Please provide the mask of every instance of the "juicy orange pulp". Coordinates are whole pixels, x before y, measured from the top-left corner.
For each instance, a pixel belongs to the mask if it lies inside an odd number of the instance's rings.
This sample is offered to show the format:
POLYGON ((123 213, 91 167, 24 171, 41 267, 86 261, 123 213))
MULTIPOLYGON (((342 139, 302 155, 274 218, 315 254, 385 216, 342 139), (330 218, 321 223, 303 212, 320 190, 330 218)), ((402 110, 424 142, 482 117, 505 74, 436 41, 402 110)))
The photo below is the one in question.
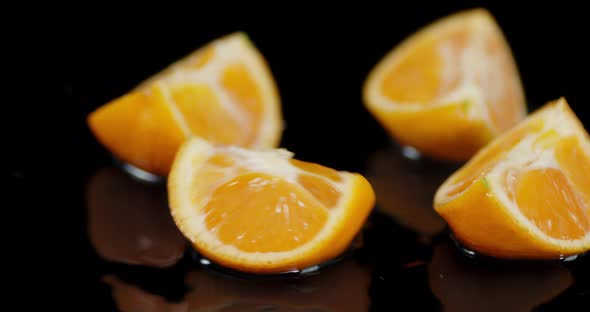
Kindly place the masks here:
POLYGON ((590 248, 590 178, 585 173, 590 166, 590 142, 587 134, 565 101, 561 99, 532 114, 527 120, 486 147, 442 185, 435 198, 435 207, 457 233, 462 241, 474 248, 500 257, 556 257, 582 252, 590 248))
POLYGON ((204 207, 205 221, 208 230, 214 230, 221 242, 233 245, 239 249, 248 252, 277 252, 291 250, 306 243, 315 236, 326 223, 327 215, 325 208, 317 204, 311 194, 292 187, 288 182, 274 179, 270 176, 262 174, 250 173, 238 177, 220 186, 213 192, 211 201, 204 207), (255 195, 244 204, 243 200, 236 200, 255 195), (289 227, 287 231, 281 230, 285 226, 289 227), (269 209, 259 209, 265 206, 269 209))
POLYGON ((300 269, 328 260, 344 251, 361 227, 374 203, 374 193, 368 182, 361 175, 338 171, 315 164, 294 160, 291 154, 284 150, 257 151, 225 146, 214 146, 201 139, 191 139, 181 148, 175 161, 169 180, 169 198, 171 210, 178 227, 200 252, 210 259, 234 269, 258 273, 276 273, 293 269, 300 269))
POLYGON ((167 175, 178 147, 189 137, 197 136, 216 143, 256 148, 274 148, 278 143, 282 129, 278 96, 272 77, 263 58, 243 34, 238 33, 216 40, 152 77, 127 94, 101 107, 89 115, 88 122, 91 129, 100 142, 119 158, 140 168, 159 175, 167 175))
POLYGON ((206 83, 188 83, 169 86, 170 98, 184 119, 189 132, 214 142, 225 144, 234 144, 249 146, 254 144, 258 134, 264 111, 263 100, 255 83, 246 68, 240 64, 230 64, 222 71, 220 85, 228 95, 223 95, 206 83), (237 112, 232 112, 223 101, 227 101, 228 97, 236 106, 237 112), (224 125, 223 131, 220 131, 220 125, 224 125))
MULTIPOLYGON (((288 164, 310 173, 298 173, 295 181, 291 182, 259 172, 246 173, 248 168, 237 168, 238 172, 245 172, 236 177, 216 186, 207 204, 204 208, 205 222, 208 230, 213 231, 224 244, 231 244, 242 250, 249 252, 274 252, 291 250, 308 242, 325 226, 329 212, 325 209, 333 209, 341 197, 340 191, 330 183, 343 181, 337 171, 318 165, 304 162, 289 158, 288 164), (280 229, 285 226, 289 226, 287 232, 280 229)), ((213 171, 226 167, 239 165, 229 155, 217 154, 208 159, 208 164, 215 167, 213 171)), ((201 180, 194 182, 201 184, 201 180)))

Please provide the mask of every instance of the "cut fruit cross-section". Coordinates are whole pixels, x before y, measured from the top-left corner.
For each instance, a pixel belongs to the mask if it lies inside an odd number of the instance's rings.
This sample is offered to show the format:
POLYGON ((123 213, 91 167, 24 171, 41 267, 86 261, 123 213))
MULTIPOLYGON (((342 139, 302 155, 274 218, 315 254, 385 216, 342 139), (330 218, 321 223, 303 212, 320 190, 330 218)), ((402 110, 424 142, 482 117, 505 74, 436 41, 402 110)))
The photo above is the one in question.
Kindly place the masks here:
POLYGON ((491 256, 503 258, 541 258, 558 259, 578 254, 590 250, 590 177, 587 173, 590 168, 590 140, 587 133, 564 99, 560 99, 545 106, 531 115, 516 127, 499 137, 479 152, 464 166, 447 179, 438 190, 434 201, 435 209, 448 223, 459 240, 468 248, 491 256))
POLYGON ((493 17, 484 9, 475 9, 446 17, 426 27, 410 37, 389 53, 370 73, 364 87, 364 102, 367 108, 386 129, 400 144, 412 146, 424 154, 432 157, 456 161, 466 161, 478 150, 499 134, 512 127, 525 116, 526 110, 521 82, 510 49, 493 17))
POLYGON ((291 153, 282 149, 263 151, 249 150, 233 146, 214 145, 195 137, 183 145, 179 151, 170 174, 168 184, 170 208, 175 221, 181 231, 206 258, 232 269, 254 273, 280 273, 295 269, 302 269, 334 258, 345 250, 361 227, 373 206, 375 198, 371 186, 361 175, 338 171, 322 166, 293 159, 291 153))
POLYGON ((279 97, 270 71, 262 56, 243 33, 236 33, 214 41, 196 51, 140 84, 137 88, 101 107, 89 115, 88 123, 96 138, 118 158, 148 172, 163 176, 167 175, 177 150, 184 140, 193 136, 201 137, 215 143, 228 144, 254 148, 272 148, 278 146, 282 130, 282 121, 279 97))

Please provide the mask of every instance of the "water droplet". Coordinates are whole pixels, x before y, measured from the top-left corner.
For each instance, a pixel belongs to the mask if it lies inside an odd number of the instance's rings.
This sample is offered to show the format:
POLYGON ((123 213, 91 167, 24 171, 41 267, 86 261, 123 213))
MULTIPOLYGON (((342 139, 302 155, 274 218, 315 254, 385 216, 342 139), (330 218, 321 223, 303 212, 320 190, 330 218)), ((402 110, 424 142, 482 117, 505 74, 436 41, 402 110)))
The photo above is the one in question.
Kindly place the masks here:
POLYGON ((127 173, 133 178, 142 182, 152 183, 155 184, 164 182, 165 178, 151 173, 139 168, 127 163, 118 162, 122 170, 127 173))
POLYGON ((304 275, 310 274, 317 273, 318 273, 321 266, 315 265, 304 269, 299 272, 304 275))
POLYGON ((459 250, 461 253, 470 258, 475 258, 479 255, 476 252, 469 249, 459 242, 455 236, 456 235, 451 234, 450 236, 455 245, 459 250))
POLYGON ((138 236, 138 246, 140 250, 145 250, 151 248, 153 245, 153 241, 148 237, 144 236, 140 236, 139 238, 138 236))
POLYGON ((416 149, 412 147, 408 146, 403 146, 401 150, 402 154, 407 158, 411 159, 412 160, 416 160, 420 159, 421 155, 419 151, 416 149))
POLYGON ((581 254, 576 254, 578 255, 569 255, 571 256, 560 255, 559 260, 562 262, 568 262, 573 261, 581 257, 581 254))

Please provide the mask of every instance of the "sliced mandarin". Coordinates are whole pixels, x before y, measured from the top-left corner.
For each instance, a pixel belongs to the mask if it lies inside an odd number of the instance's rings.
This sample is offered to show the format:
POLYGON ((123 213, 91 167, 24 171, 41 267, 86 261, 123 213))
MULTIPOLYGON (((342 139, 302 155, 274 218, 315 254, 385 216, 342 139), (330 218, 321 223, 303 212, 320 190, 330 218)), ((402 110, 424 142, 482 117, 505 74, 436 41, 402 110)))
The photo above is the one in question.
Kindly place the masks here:
POLYGON ((175 154, 181 143, 189 137, 196 136, 221 144, 229 144, 253 148, 271 148, 277 146, 282 132, 282 121, 279 98, 272 76, 264 59, 243 33, 237 33, 214 41, 177 62, 145 81, 125 95, 99 108, 88 116, 88 125, 98 140, 118 158, 144 170, 163 176, 168 174, 175 154))
POLYGON ((364 86, 364 101, 367 108, 392 136, 402 144, 412 146, 428 156, 458 161, 466 160, 497 135, 512 127, 525 116, 526 108, 519 76, 510 49, 493 17, 482 8, 456 14, 437 21, 414 34, 386 55, 383 59, 370 73, 364 86))
POLYGON ((563 98, 547 105, 527 118, 515 128, 505 133, 480 151, 464 166, 452 175, 438 190, 434 202, 435 209, 449 224, 459 240, 469 248, 492 256, 506 258, 558 258, 581 253, 590 249, 590 180, 584 173, 584 168, 590 168, 590 141, 587 133, 563 98))
POLYGON ((375 198, 371 186, 361 175, 338 171, 325 167, 292 159, 292 154, 284 150, 257 151, 231 146, 213 145, 202 139, 194 138, 185 143, 178 153, 169 178, 168 186, 171 211, 176 223, 181 231, 205 257, 233 269, 255 273, 278 273, 295 269, 302 269, 336 257, 345 250, 361 227, 373 206, 375 198))

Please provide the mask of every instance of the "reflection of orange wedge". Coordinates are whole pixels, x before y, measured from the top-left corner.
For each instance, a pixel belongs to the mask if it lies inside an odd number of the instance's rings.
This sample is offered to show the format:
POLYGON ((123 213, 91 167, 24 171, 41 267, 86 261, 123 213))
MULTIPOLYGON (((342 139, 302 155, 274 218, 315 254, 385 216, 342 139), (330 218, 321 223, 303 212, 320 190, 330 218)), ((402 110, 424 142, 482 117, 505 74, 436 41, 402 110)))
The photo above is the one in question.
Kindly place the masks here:
POLYGON ((299 280, 286 280, 248 281, 222 277, 202 271, 196 271, 191 273, 188 278, 188 283, 194 290, 187 296, 186 300, 191 308, 197 311, 266 311, 265 306, 270 311, 339 311, 346 312, 367 311, 369 307, 369 295, 370 271, 358 265, 352 259, 348 259, 324 270, 320 274, 299 280))
POLYGON ((120 311, 162 312, 219 311, 237 311, 241 312, 256 311, 333 311, 349 312, 367 311, 370 305, 369 298, 370 271, 358 265, 351 258, 323 270, 320 274, 299 279, 251 280, 244 280, 231 277, 226 277, 200 270, 189 273, 186 279, 188 285, 191 289, 182 302, 174 303, 168 302, 162 297, 149 293, 134 285, 128 284, 113 276, 108 276, 103 279, 111 288, 114 301, 120 311))
POLYGON ((450 173, 450 169, 440 166, 429 165, 411 160, 403 156, 398 148, 388 148, 377 152, 371 156, 368 163, 367 178, 375 190, 377 203, 376 209, 388 215, 404 226, 427 238, 431 237, 441 232, 446 225, 444 221, 434 210, 432 206, 432 198, 437 188, 450 173))
POLYGON ((294 160, 290 152, 280 149, 257 151, 230 146, 214 146, 203 140, 195 138, 186 142, 179 151, 168 180, 169 201, 172 214, 180 230, 206 258, 232 269, 254 273, 277 273, 298 269, 304 269, 331 259, 341 254, 349 245, 363 224, 374 204, 374 193, 368 181, 358 174, 338 171, 315 164, 294 160))
POLYGON ((90 239, 97 252, 101 257, 111 261, 137 265, 164 267, 173 265, 182 257, 186 246, 186 241, 178 230, 169 214, 165 189, 163 186, 150 185, 133 180, 129 176, 114 168, 103 168, 88 182, 87 191, 88 227, 90 239))
POLYGON ((103 278, 103 281, 111 287, 112 296, 118 311, 131 312, 190 312, 188 303, 184 302, 175 303, 166 301, 164 297, 149 293, 134 285, 128 284, 120 279, 113 275, 108 275, 103 278))
POLYGON ((237 33, 214 41, 155 75, 130 92, 101 107, 89 115, 88 122, 92 131, 99 141, 117 157, 141 169, 160 175, 167 175, 178 147, 188 137, 197 136, 213 142, 256 148, 269 148, 278 146, 282 129, 282 121, 279 98, 272 76, 264 59, 244 34, 237 33))
POLYGON ((570 286, 573 281, 571 274, 566 268, 558 264, 538 263, 481 263, 467 258, 460 254, 456 248, 447 244, 443 244, 435 247, 432 259, 429 265, 429 281, 433 292, 440 300, 446 311, 468 312, 475 311, 530 311, 535 307, 552 299, 570 286))
POLYGON ((436 211, 446 220, 459 240, 470 249, 492 256, 506 258, 559 258, 581 253, 590 249, 590 164, 590 140, 588 134, 563 98, 545 106, 531 115, 517 126, 495 140, 478 152, 469 162, 447 179, 437 191, 434 202, 436 211))
POLYGON ((371 72, 364 86, 364 102, 368 109, 390 134, 402 144, 411 146, 430 156, 453 160, 466 160, 494 137, 510 128, 524 117, 526 108, 520 80, 511 52, 498 26, 491 15, 482 8, 456 14, 442 19, 424 28, 393 49, 371 72))

